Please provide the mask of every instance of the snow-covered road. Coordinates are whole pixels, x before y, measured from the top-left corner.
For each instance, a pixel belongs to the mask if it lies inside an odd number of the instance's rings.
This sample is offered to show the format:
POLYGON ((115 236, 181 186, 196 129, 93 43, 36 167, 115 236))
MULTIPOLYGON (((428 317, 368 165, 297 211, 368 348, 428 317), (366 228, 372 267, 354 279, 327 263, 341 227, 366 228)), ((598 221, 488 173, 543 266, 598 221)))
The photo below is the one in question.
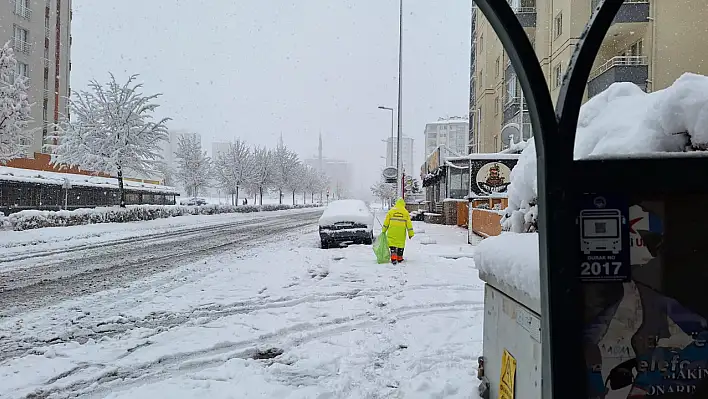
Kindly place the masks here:
POLYGON ((314 225, 283 233, 269 243, 227 252, 137 280, 124 287, 98 292, 9 317, 0 322, 0 353, 12 352, 14 357, 0 361, 0 398, 78 397, 143 398, 264 398, 476 398, 476 358, 481 352, 483 287, 471 260, 474 247, 466 244, 466 230, 415 223, 418 234, 406 250, 407 262, 403 266, 377 265, 370 247, 356 246, 344 249, 320 250, 314 225))
MULTIPOLYGON (((11 315, 64 299, 109 289, 170 268, 186 264, 211 254, 262 244, 262 236, 274 235, 313 225, 321 214, 322 210, 303 210, 297 211, 271 212, 234 218, 214 216, 208 222, 154 230, 147 229, 139 234, 105 235, 92 236, 90 241, 79 244, 53 237, 54 241, 33 246, 14 245, 0 260, 0 317, 11 315)), ((145 227, 148 223, 140 222, 132 224, 145 227)), ((200 218, 193 218, 191 222, 201 222, 200 218)), ((120 224, 113 224, 113 228, 121 228, 120 224)))

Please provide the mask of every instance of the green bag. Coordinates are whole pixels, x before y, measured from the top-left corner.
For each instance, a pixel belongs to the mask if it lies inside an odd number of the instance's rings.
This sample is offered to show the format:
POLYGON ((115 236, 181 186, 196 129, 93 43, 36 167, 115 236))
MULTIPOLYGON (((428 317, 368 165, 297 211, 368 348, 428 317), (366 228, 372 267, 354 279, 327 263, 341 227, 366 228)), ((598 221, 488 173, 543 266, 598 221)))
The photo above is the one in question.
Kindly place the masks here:
POLYGON ((390 262, 390 253, 387 236, 385 233, 381 233, 375 241, 373 246, 373 250, 377 258, 377 264, 383 264, 390 262))

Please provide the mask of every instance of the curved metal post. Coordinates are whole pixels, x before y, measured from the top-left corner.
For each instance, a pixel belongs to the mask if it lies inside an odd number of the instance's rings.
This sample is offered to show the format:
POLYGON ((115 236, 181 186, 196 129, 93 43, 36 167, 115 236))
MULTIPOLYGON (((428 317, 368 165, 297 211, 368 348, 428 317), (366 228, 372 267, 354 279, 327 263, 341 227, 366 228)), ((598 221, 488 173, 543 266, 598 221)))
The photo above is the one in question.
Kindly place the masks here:
POLYGON ((507 2, 499 0, 474 0, 498 36, 509 56, 527 100, 536 146, 538 165, 538 185, 539 229, 543 356, 542 361, 542 397, 559 399, 584 397, 586 383, 582 336, 581 291, 571 262, 575 255, 572 243, 574 194, 567 186, 571 179, 574 141, 580 107, 591 68, 605 35, 624 0, 608 0, 602 3, 587 25, 566 72, 555 113, 545 78, 532 45, 513 11, 507 2))
POLYGON ((558 156, 564 158, 563 162, 571 162, 573 158, 573 153, 575 137, 580 108, 588 80, 596 57, 607 33, 624 0, 605 0, 599 4, 586 26, 581 36, 581 40, 573 54, 569 63, 564 80, 561 87, 557 103, 556 113, 559 123, 561 148, 558 156))

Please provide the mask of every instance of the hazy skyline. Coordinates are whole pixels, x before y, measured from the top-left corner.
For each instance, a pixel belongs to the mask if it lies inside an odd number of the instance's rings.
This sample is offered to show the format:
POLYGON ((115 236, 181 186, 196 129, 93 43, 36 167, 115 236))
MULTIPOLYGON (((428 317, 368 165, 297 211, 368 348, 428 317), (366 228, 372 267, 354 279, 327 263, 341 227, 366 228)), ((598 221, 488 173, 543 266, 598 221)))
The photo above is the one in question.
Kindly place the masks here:
MULTIPOLYGON (((344 159, 352 162, 355 176, 354 189, 367 188, 379 177, 378 170, 385 165, 385 139, 390 135, 391 113, 377 109, 379 105, 396 107, 397 88, 398 0, 301 1, 254 0, 233 2, 225 0, 170 0, 103 2, 74 0, 71 90, 83 90, 90 79, 106 82, 109 70, 124 80, 129 74, 138 73, 147 93, 162 92, 160 115, 172 117, 170 129, 188 129, 201 134, 205 148, 210 151, 212 142, 241 138, 252 144, 275 146, 282 132, 285 144, 306 158, 317 154, 318 136, 322 132, 325 156, 344 159)), ((425 123, 443 116, 466 116, 468 104, 471 0, 440 3, 429 0, 406 0, 404 4, 403 134, 415 139, 415 164, 423 163, 423 132, 425 123)))

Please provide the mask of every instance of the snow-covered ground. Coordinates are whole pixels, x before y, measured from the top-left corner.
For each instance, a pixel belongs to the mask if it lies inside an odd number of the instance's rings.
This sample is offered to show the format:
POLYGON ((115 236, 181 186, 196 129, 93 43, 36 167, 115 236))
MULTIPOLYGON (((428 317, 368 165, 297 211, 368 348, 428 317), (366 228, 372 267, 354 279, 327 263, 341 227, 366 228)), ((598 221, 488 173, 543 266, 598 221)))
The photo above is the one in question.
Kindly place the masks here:
POLYGON ((199 215, 191 215, 179 217, 147 221, 123 223, 111 223, 63 227, 54 227, 22 231, 0 230, 0 250, 4 256, 0 260, 0 269, 1 263, 17 256, 33 256, 40 252, 55 251, 65 252, 70 249, 83 248, 90 246, 99 246, 108 242, 113 242, 121 240, 136 240, 142 237, 160 235, 168 235, 215 226, 238 222, 254 220, 262 220, 291 215, 307 213, 313 210, 303 209, 239 214, 199 215))
POLYGON ((197 263, 164 272, 122 288, 105 291, 2 320, 0 324, 0 354, 16 343, 34 348, 9 359, 0 358, 0 398, 50 397, 171 398, 374 398, 395 397, 418 398, 476 398, 476 364, 482 348, 483 287, 471 258, 475 248, 466 243, 466 230, 414 222, 417 234, 406 250, 407 262, 401 266, 377 265, 370 246, 328 250, 317 249, 318 236, 313 228, 293 233, 257 248, 211 257, 197 263))

